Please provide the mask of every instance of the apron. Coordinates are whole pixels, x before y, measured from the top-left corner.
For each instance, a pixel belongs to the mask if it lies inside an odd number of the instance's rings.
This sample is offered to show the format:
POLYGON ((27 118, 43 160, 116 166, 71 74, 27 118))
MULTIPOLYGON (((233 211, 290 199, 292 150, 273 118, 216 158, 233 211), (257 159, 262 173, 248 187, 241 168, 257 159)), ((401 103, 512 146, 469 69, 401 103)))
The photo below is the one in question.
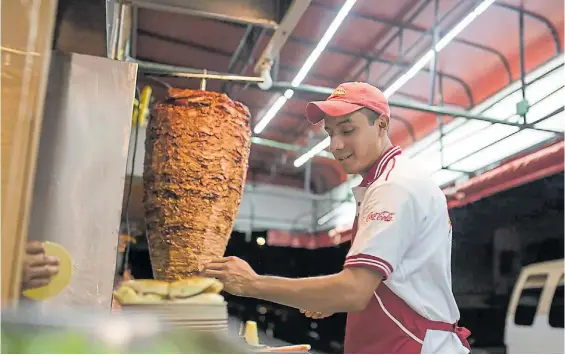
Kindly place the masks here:
POLYGON ((470 351, 471 349, 467 339, 471 333, 468 329, 459 326, 457 322, 453 324, 445 322, 429 320, 415 311, 403 300, 399 297, 387 286, 386 282, 382 282, 375 292, 366 309, 360 312, 348 313, 346 327, 346 335, 344 347, 345 353, 422 353, 424 341, 428 330, 444 331, 455 334, 463 346, 470 351))

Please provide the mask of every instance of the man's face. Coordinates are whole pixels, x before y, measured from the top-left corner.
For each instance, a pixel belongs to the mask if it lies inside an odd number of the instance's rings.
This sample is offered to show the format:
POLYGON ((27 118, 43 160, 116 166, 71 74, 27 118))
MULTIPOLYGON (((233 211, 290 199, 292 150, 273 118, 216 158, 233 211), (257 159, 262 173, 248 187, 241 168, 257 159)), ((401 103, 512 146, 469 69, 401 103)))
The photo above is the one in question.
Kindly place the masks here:
POLYGON ((386 142, 386 127, 382 128, 383 115, 372 126, 363 109, 352 113, 347 115, 334 117, 326 116, 324 120, 324 127, 331 139, 330 150, 347 174, 362 174, 369 170, 381 152, 386 142))

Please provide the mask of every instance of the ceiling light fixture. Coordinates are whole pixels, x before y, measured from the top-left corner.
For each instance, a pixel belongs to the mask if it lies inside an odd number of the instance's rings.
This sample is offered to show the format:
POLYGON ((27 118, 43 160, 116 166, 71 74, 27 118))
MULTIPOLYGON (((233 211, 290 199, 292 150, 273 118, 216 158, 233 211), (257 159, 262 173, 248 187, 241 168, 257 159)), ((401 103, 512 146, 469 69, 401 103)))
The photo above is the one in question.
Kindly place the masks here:
POLYGON ((287 89, 283 96, 278 97, 274 103, 269 109, 263 117, 257 124, 254 129, 255 134, 260 134, 266 127, 270 121, 274 118, 276 114, 282 107, 293 95, 294 91, 290 89, 287 89))

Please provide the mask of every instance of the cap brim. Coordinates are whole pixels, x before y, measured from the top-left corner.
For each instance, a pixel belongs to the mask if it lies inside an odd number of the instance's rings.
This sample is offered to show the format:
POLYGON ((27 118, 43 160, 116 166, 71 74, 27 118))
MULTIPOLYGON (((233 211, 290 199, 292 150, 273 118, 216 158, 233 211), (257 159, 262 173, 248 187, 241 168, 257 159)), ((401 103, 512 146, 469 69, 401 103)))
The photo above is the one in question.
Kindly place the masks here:
POLYGON ((323 120, 326 115, 334 117, 349 114, 358 110, 362 108, 363 106, 342 101, 334 100, 328 101, 317 101, 308 103, 305 110, 306 116, 308 120, 311 124, 316 124, 323 120))

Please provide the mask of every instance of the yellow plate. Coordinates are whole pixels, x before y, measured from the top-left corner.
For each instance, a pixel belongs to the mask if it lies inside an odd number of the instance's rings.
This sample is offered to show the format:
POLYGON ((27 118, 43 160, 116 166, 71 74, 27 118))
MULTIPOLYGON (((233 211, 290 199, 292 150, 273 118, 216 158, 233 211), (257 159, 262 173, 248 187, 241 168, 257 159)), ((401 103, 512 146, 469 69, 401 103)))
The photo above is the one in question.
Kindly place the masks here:
POLYGON ((67 287, 71 280, 73 267, 70 255, 64 247, 59 244, 52 242, 45 242, 44 245, 45 254, 48 256, 55 256, 59 258, 59 272, 53 277, 48 285, 37 288, 27 290, 23 292, 24 296, 30 299, 37 300, 44 300, 55 296, 67 287))

